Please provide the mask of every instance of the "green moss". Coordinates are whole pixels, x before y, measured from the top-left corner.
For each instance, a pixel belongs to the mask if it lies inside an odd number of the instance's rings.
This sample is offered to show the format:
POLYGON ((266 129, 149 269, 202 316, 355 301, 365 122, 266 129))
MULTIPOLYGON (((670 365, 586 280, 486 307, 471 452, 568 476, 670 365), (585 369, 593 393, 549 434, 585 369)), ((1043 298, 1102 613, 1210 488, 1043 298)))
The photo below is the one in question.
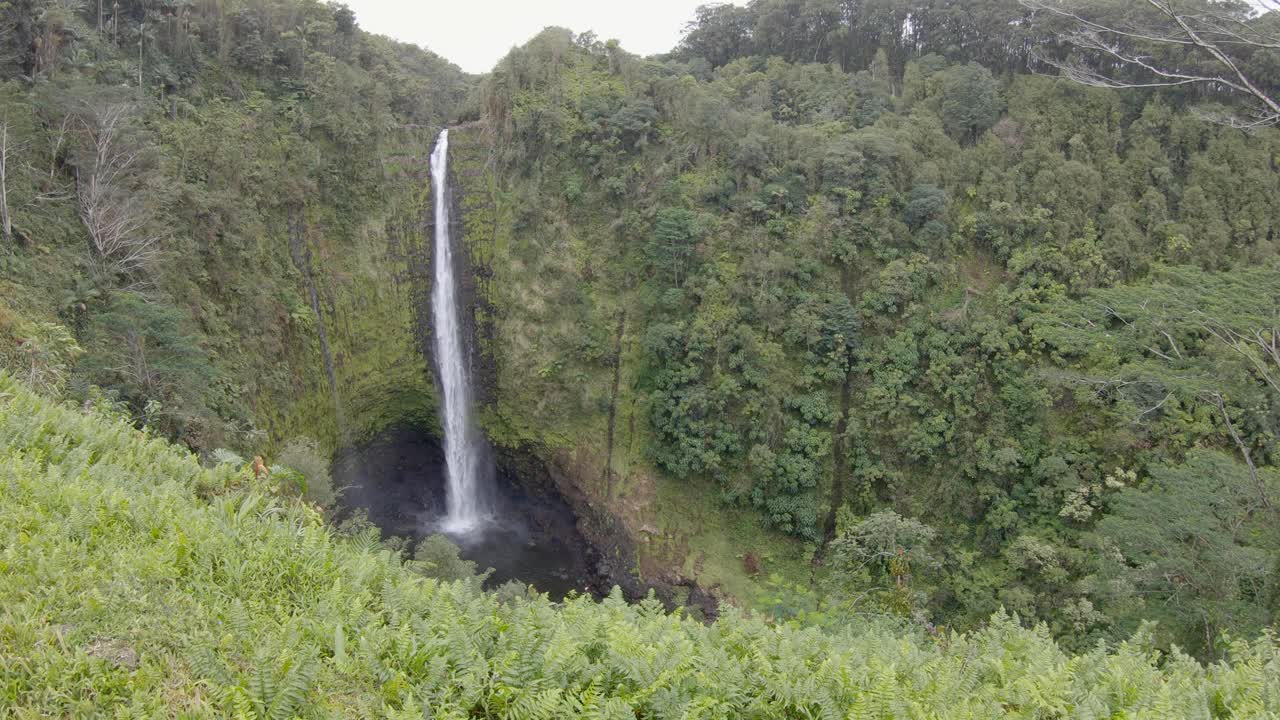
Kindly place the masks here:
POLYGON ((436 389, 425 349, 430 284, 431 244, 426 234, 426 220, 431 207, 430 183, 425 176, 425 161, 430 145, 418 145, 420 161, 411 165, 401 157, 407 171, 389 179, 383 206, 349 230, 330 219, 324 208, 312 208, 308 238, 312 252, 312 271, 316 282, 334 366, 338 409, 323 364, 317 334, 305 334, 294 348, 301 391, 296 398, 278 396, 266 404, 273 417, 270 433, 276 439, 297 435, 314 436, 330 449, 366 440, 392 424, 410 424, 433 431, 438 430, 436 389))

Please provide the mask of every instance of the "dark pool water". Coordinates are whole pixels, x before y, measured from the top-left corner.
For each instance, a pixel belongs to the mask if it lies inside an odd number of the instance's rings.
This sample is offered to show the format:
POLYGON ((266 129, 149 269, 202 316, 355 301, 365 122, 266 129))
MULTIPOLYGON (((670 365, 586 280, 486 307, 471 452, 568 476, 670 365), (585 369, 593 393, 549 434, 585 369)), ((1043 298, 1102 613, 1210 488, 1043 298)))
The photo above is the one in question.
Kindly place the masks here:
MULTIPOLYGON (((572 591, 598 594, 606 586, 596 569, 595 553, 577 529, 575 516, 562 498, 546 490, 531 489, 531 485, 501 472, 497 476, 494 518, 481 530, 464 536, 449 535, 466 559, 475 561, 480 569, 494 568, 487 585, 492 588, 514 578, 532 586, 559 599, 572 591)), ((444 454, 437 439, 415 428, 393 428, 366 444, 342 451, 334 458, 333 473, 337 487, 347 487, 342 500, 347 510, 363 509, 384 534, 418 539, 437 532, 444 513, 444 454)))

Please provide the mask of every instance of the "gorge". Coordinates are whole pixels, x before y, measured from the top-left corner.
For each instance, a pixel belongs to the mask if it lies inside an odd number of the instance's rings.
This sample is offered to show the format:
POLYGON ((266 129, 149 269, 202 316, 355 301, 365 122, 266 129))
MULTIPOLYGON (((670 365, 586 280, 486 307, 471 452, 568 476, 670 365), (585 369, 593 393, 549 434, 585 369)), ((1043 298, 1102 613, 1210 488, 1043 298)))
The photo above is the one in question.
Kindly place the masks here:
MULTIPOLYGON (((1200 707, 1197 717, 1253 716, 1277 697, 1275 628, 1280 619, 1280 171, 1280 132, 1225 82, 1106 88, 1072 80, 1150 73, 1079 46, 1078 18, 1045 10, 1070 1, 1093 21, 1183 32, 1151 3, 1092 0, 765 0, 701 7, 671 52, 642 58, 592 34, 547 27, 479 76, 427 51, 362 31, 349 7, 316 0, 164 4, 122 0, 107 22, 84 4, 21 0, 0 10, 0 486, 0 655, 20 658, 0 697, 32 717, 102 715, 105 692, 133 693, 138 716, 194 714, 292 717, 263 696, 296 681, 322 709, 418 718, 426 702, 462 717, 567 717, 607 695, 613 717, 907 716, 917 698, 939 716, 1161 716, 1164 707, 1200 707)), ((1263 96, 1276 95, 1277 52, 1272 41, 1224 49, 1263 96)), ((1194 44, 1147 47, 1161 34, 1131 33, 1125 55, 1205 70, 1217 61, 1194 44)), ((1176 0, 1230 16, 1232 33, 1275 33, 1280 13, 1262 17, 1242 3, 1176 0)))

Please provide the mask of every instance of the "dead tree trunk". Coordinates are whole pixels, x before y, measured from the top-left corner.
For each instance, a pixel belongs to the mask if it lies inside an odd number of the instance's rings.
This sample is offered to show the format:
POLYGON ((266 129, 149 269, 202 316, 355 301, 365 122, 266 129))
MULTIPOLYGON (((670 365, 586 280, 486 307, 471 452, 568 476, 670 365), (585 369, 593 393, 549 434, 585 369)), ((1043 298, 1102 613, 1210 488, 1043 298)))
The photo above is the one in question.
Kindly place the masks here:
POLYGON ((142 269, 156 259, 160 251, 160 237, 152 229, 151 214, 144 201, 131 187, 141 163, 141 149, 125 137, 131 109, 125 105, 116 105, 93 111, 85 120, 91 156, 85 166, 78 168, 76 176, 76 197, 80 217, 89 234, 95 265, 102 274, 113 277, 130 274, 142 269))
POLYGON ((11 215, 8 200, 8 177, 7 172, 10 150, 9 130, 7 122, 0 122, 0 230, 5 243, 9 243, 13 236, 11 215))

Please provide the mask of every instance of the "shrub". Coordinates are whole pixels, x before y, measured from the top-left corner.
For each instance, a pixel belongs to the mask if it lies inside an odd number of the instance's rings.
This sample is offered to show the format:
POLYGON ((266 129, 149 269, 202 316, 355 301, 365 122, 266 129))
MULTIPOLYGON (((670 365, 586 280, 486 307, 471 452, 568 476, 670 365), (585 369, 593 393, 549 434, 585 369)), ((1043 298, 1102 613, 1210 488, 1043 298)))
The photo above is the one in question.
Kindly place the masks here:
POLYGON ((328 508, 333 506, 340 492, 334 488, 330 468, 330 462, 323 456, 316 441, 305 437, 291 439, 284 447, 277 459, 280 464, 297 472, 302 478, 301 488, 303 497, 321 507, 328 508))
POLYGON ((238 468, 243 466, 247 463, 242 456, 231 450, 224 448, 217 448, 210 453, 210 458, 215 465, 229 465, 238 468))
POLYGON ((38 392, 50 397, 60 397, 65 389, 71 365, 83 352, 69 331, 59 324, 47 322, 26 322, 0 308, 0 369, 7 370, 20 380, 38 392))
POLYGON ((490 569, 478 574, 475 562, 461 558, 459 547, 442 534, 433 534, 419 542, 414 553, 414 567, 423 574, 446 581, 464 581, 478 589, 493 571, 490 569))

